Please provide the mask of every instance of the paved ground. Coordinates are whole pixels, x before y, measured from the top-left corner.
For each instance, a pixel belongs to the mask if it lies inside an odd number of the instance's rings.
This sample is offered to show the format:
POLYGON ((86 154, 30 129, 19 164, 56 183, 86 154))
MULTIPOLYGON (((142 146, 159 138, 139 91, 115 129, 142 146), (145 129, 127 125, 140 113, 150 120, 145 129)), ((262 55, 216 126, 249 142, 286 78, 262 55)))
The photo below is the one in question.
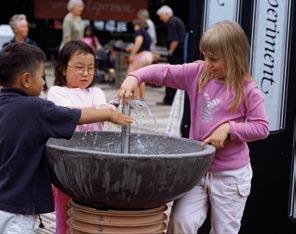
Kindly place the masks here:
MULTIPOLYGON (((161 134, 165 133, 166 126, 170 109, 170 106, 160 106, 156 105, 156 102, 161 101, 163 97, 164 93, 164 88, 158 88, 147 86, 145 97, 145 102, 148 106, 154 116, 154 119, 150 116, 144 113, 143 115, 137 117, 143 120, 139 120, 137 125, 138 129, 142 132, 152 132, 156 131, 161 134)), ((40 221, 37 221, 35 231, 36 234, 51 234, 55 233, 55 215, 56 214, 52 213, 41 215, 45 228, 42 229, 38 227, 40 221)), ((97 84, 106 94, 107 101, 113 100, 113 99, 117 98, 117 90, 114 85, 108 84, 97 84)), ((48 84, 51 87, 53 80, 53 72, 50 64, 47 64, 46 69, 46 73, 48 84)), ((106 131, 107 130, 115 127, 110 124, 105 124, 106 131)), ((168 204, 169 208, 166 214, 169 214, 171 208, 171 204, 172 203, 168 204)))

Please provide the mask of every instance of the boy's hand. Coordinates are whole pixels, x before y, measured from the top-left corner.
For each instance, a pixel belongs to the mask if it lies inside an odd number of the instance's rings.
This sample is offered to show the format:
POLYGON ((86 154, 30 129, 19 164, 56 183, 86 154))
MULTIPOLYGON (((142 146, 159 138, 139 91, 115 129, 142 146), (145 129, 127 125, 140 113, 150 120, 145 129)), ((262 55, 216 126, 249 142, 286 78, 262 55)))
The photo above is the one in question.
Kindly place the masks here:
POLYGON ((133 76, 127 76, 123 82, 118 92, 118 97, 123 100, 124 104, 125 103, 130 99, 133 97, 133 92, 139 85, 137 78, 133 76))
POLYGON ((202 142, 205 144, 211 144, 218 149, 223 148, 225 142, 228 137, 230 131, 230 127, 229 123, 225 123, 221 125, 220 125, 211 135, 202 142))
POLYGON ((95 108, 100 109, 112 109, 116 111, 117 110, 116 106, 115 106, 111 104, 102 104, 98 106, 95 108))
POLYGON ((111 104, 110 107, 100 108, 85 108, 81 109, 81 115, 78 123, 81 124, 86 124, 98 122, 109 121, 115 124, 125 125, 129 124, 133 122, 133 120, 131 117, 124 115, 115 108, 116 109, 114 109, 111 104))
POLYGON ((113 123, 115 124, 124 125, 131 124, 133 121, 133 119, 129 116, 124 115, 120 112, 116 110, 112 109, 109 109, 110 115, 109 114, 109 118, 108 120, 113 123))

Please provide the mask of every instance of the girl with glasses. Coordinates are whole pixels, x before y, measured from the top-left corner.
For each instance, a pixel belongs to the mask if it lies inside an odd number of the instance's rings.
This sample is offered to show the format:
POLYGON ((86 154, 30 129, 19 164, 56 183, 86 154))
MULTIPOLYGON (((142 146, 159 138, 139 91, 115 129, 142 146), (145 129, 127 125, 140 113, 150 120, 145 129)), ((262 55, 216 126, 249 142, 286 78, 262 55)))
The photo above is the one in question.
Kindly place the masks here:
MULTIPOLYGON (((93 87, 96 65, 95 54, 94 50, 87 44, 81 41, 70 41, 63 47, 59 54, 57 64, 55 70, 55 77, 54 86, 51 87, 48 92, 47 98, 57 105, 76 108, 115 108, 114 106, 108 105, 107 106, 104 92, 99 87, 93 87)), ((69 197, 54 187, 56 219, 56 234, 65 234, 68 227, 66 222, 68 217, 67 213, 69 197)), ((103 128, 103 123, 95 123, 91 124, 77 125, 76 131, 101 131, 103 128)))

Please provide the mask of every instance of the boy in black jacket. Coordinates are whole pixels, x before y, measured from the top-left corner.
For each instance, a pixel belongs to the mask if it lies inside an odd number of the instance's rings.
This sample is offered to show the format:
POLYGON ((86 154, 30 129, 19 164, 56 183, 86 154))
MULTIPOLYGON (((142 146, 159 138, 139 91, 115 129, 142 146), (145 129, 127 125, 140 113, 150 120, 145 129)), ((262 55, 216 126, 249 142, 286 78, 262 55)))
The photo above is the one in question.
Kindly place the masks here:
POLYGON ((70 139, 78 123, 82 124, 105 121, 107 120, 117 124, 127 124, 132 122, 131 118, 123 115, 119 112, 112 109, 93 109, 89 108, 81 109, 73 109, 62 107, 58 107, 51 102, 38 97, 40 94, 44 85, 43 74, 44 70, 45 54, 37 47, 23 43, 14 43, 7 46, 0 54, 0 83, 3 87, 0 92, 0 213, 0 233, 33 233, 33 229, 37 214, 52 212, 53 208, 51 184, 45 154, 45 148, 47 140, 51 137, 70 139))

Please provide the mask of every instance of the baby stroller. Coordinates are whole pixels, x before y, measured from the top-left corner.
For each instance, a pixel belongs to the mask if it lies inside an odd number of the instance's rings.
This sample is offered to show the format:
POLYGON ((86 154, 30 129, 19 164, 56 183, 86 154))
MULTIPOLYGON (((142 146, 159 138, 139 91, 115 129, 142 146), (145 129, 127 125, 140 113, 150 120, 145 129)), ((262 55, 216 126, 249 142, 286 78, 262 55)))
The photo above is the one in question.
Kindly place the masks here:
POLYGON ((96 81, 99 83, 113 83, 114 81, 115 65, 113 61, 111 56, 111 52, 109 49, 102 47, 101 49, 97 51, 96 56, 97 68, 96 77, 96 81))

